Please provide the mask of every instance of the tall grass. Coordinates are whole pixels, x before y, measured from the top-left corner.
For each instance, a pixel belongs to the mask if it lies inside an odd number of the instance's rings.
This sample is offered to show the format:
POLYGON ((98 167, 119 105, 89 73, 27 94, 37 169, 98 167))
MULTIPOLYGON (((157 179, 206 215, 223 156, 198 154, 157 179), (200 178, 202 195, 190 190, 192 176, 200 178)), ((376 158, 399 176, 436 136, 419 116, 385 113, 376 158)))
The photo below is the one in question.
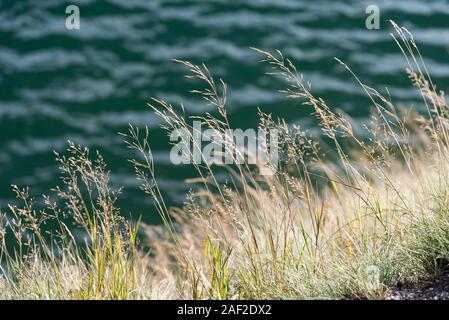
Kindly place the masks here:
MULTIPOLYGON (((400 282, 414 282, 437 277, 449 264, 449 199, 448 106, 443 92, 436 89, 412 35, 392 22, 395 33, 392 37, 404 55, 408 76, 422 96, 425 114, 397 108, 389 97, 362 82, 341 60, 337 60, 353 77, 372 102, 371 122, 356 128, 349 117, 336 111, 321 98, 315 96, 293 63, 279 52, 275 54, 255 49, 270 68, 269 75, 280 76, 286 80, 287 88, 281 92, 298 102, 298 107, 309 108, 319 124, 324 138, 318 140, 297 127, 259 111, 260 128, 276 128, 280 133, 281 166, 273 176, 261 175, 267 164, 239 161, 254 156, 240 149, 233 141, 225 140, 226 151, 233 156, 233 165, 219 167, 204 160, 194 164, 199 178, 191 181, 204 186, 191 194, 182 208, 168 208, 159 187, 149 140, 149 130, 132 127, 123 135, 128 147, 138 152, 136 158, 130 160, 142 185, 142 190, 152 198, 164 226, 143 226, 152 252, 146 256, 137 246, 137 224, 133 225, 122 218, 114 204, 118 193, 110 191, 105 163, 99 155, 92 161, 87 150, 70 144, 68 157, 58 155, 65 188, 55 189, 58 205, 45 196, 46 209, 36 212, 26 189, 13 188, 24 205, 10 206, 0 225, 1 257, 7 264, 0 294, 7 298, 114 299, 162 298, 225 299, 257 298, 262 299, 326 299, 361 298, 380 299, 388 296, 390 288, 400 282), (68 215, 84 234, 84 242, 77 238, 74 229, 66 224, 68 215), (57 228, 44 237, 45 225, 50 219, 57 228), (228 183, 219 177, 228 172, 228 183)), ((227 87, 224 81, 214 79, 205 65, 198 65, 177 60, 189 70, 189 76, 205 85, 192 91, 217 108, 217 118, 209 114, 185 118, 184 111, 161 99, 153 99, 149 105, 164 121, 167 130, 183 128, 192 134, 191 120, 200 120, 205 127, 224 133, 233 126, 227 113, 227 87)))
POLYGON ((4 284, 8 289, 1 292, 2 298, 61 299, 125 299, 142 297, 144 285, 139 279, 145 271, 144 265, 137 259, 140 253, 136 252, 137 226, 125 221, 119 214, 114 204, 118 193, 111 190, 108 185, 109 177, 102 157, 98 154, 92 161, 88 150, 70 143, 67 157, 56 154, 62 176, 63 186, 53 190, 58 202, 47 196, 43 196, 44 209, 34 210, 36 200, 30 197, 28 189, 13 188, 22 205, 9 205, 9 212, 2 215, 2 240, 0 250, 0 256, 7 266, 3 268, 4 284), (78 233, 82 239, 76 240, 78 233))

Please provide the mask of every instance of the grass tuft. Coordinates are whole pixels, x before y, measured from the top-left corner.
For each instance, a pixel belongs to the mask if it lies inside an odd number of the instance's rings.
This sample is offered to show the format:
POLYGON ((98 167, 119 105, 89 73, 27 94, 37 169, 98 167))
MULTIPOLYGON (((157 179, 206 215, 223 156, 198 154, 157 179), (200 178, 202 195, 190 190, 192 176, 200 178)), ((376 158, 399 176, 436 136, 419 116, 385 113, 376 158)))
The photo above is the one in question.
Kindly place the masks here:
MULTIPOLYGON (((241 160, 252 156, 231 141, 223 141, 226 149, 232 156, 234 165, 218 166, 204 160, 194 164, 199 178, 191 181, 203 186, 191 192, 183 208, 168 208, 157 183, 157 175, 151 151, 149 130, 132 127, 123 136, 128 147, 138 152, 136 158, 130 160, 145 193, 152 199, 163 222, 163 226, 149 226, 129 222, 122 217, 114 203, 121 192, 111 190, 105 163, 99 154, 91 155, 88 150, 70 143, 66 156, 57 154, 62 176, 62 186, 55 189, 52 197, 44 196, 45 209, 35 210, 35 201, 26 188, 13 187, 21 204, 10 205, 0 218, 0 260, 5 262, 0 280, 0 297, 14 299, 135 299, 168 298, 219 299, 384 299, 395 285, 435 279, 449 268, 449 134, 449 108, 444 95, 433 82, 411 33, 391 21, 395 33, 391 35, 405 57, 407 76, 422 96, 423 113, 396 107, 390 97, 363 83, 343 61, 337 60, 351 75, 370 100, 372 116, 369 122, 359 127, 346 115, 338 112, 320 97, 316 97, 292 61, 284 57, 281 52, 271 53, 255 49, 270 69, 268 74, 283 77, 286 81, 285 96, 298 102, 298 107, 309 108, 319 125, 323 137, 317 138, 301 128, 259 111, 260 128, 276 128, 280 134, 281 165, 276 173, 270 176, 258 174, 268 165, 241 160), (139 246, 137 234, 139 226, 145 233, 152 254, 146 256, 139 246)), ((209 114, 186 117, 183 107, 177 108, 164 100, 153 98, 149 105, 164 121, 166 130, 181 129, 192 132, 191 121, 198 120, 207 128, 223 133, 232 128, 227 111, 227 85, 222 79, 215 80, 205 65, 197 65, 184 61, 175 61, 188 68, 188 76, 204 86, 191 90, 217 109, 217 117, 209 114)))

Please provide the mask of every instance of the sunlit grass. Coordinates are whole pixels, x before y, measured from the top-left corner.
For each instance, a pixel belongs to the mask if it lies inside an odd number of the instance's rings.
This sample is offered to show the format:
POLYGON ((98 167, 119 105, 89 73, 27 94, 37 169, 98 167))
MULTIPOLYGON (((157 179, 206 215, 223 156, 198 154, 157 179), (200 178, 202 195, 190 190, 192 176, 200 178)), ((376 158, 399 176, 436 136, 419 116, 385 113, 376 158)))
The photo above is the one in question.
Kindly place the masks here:
MULTIPOLYGON (((260 127, 275 128, 280 132, 282 163, 275 175, 259 175, 263 165, 238 164, 218 167, 206 162, 194 163, 202 188, 190 194, 183 208, 168 208, 158 186, 157 175, 151 151, 149 130, 132 127, 123 136, 128 147, 138 152, 131 162, 146 194, 151 197, 163 222, 162 226, 139 225, 146 233, 151 254, 145 255, 137 244, 137 225, 124 220, 114 203, 120 192, 113 192, 109 186, 108 172, 100 155, 91 156, 87 149, 70 144, 67 156, 57 155, 63 177, 63 186, 55 190, 54 197, 44 197, 46 209, 35 211, 27 189, 13 188, 23 205, 11 205, 0 221, 0 258, 7 263, 0 284, 0 297, 34 299, 139 299, 162 298, 225 299, 355 299, 359 298, 380 299, 388 296, 390 288, 398 284, 436 278, 449 264, 449 194, 448 106, 444 95, 433 83, 412 36, 408 31, 392 23, 395 33, 394 39, 404 55, 410 80, 421 94, 426 112, 422 114, 397 108, 388 96, 365 84, 341 61, 337 60, 353 77, 370 99, 372 106, 372 119, 361 128, 355 128, 351 119, 314 95, 294 64, 279 52, 273 54, 255 49, 270 68, 270 75, 280 75, 286 80, 287 88, 282 91, 287 97, 298 101, 298 107, 309 108, 318 121, 324 138, 318 140, 299 128, 260 112, 260 127), (73 230, 83 230, 84 241, 80 241, 73 230), (218 173, 228 172, 228 182, 219 179, 218 173), (50 230, 45 226, 50 221, 58 227, 50 230), (68 219, 73 221, 76 227, 67 224, 68 219)), ((149 106, 164 120, 166 129, 186 128, 191 133, 191 119, 200 120, 204 126, 222 132, 233 127, 227 116, 227 87, 224 81, 214 79, 204 65, 199 66, 183 61, 176 61, 187 67, 191 78, 201 81, 206 86, 192 91, 217 108, 218 116, 206 115, 186 118, 182 110, 161 99, 152 99, 149 106)), ((227 151, 238 157, 245 152, 229 141, 224 141, 227 151)))

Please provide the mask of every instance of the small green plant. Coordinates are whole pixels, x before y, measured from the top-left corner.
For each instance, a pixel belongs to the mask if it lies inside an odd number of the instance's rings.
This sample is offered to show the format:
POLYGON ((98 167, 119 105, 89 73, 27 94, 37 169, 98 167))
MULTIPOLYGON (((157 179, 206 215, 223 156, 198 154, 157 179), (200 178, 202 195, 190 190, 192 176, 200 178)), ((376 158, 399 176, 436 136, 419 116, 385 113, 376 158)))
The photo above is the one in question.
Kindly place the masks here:
POLYGON ((231 256, 232 250, 231 248, 225 249, 221 246, 215 246, 211 240, 207 238, 205 245, 205 254, 211 264, 209 268, 211 270, 210 283, 209 296, 214 299, 227 299, 231 298, 230 289, 230 282, 232 278, 232 274, 230 274, 228 266, 228 260, 231 256))

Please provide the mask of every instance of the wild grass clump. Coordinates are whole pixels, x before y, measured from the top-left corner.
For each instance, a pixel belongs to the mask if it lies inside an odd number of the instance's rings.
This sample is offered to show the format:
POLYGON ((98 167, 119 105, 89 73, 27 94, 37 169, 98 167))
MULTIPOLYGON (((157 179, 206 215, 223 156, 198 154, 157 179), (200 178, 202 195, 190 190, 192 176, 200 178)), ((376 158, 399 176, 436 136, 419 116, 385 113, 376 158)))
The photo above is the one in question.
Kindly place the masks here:
POLYGON ((2 214, 2 240, 0 250, 0 256, 6 265, 3 269, 3 286, 7 288, 0 293, 3 298, 50 299, 128 299, 142 296, 143 285, 139 280, 145 270, 136 250, 137 226, 121 217, 115 205, 116 198, 119 192, 113 192, 109 186, 109 178, 104 161, 98 153, 93 161, 87 149, 70 143, 67 156, 56 155, 62 175, 62 186, 53 190, 58 202, 47 196, 42 197, 44 209, 34 210, 36 199, 30 198, 28 188, 12 187, 21 205, 9 205, 9 212, 2 214))
MULTIPOLYGON (((143 226, 152 255, 144 255, 137 247, 137 227, 122 218, 114 204, 118 193, 110 191, 107 172, 100 156, 93 163, 86 150, 71 144, 68 157, 59 156, 65 188, 56 188, 57 204, 44 197, 48 209, 36 212, 26 190, 14 188, 24 206, 10 206, 9 211, 0 221, 1 257, 7 261, 0 295, 11 298, 52 298, 117 299, 153 298, 237 299, 381 299, 388 296, 390 288, 399 283, 416 282, 437 277, 449 267, 449 194, 448 106, 444 93, 436 89, 411 33, 391 22, 396 32, 393 37, 406 59, 408 76, 422 96, 424 114, 397 108, 389 97, 366 85, 341 61, 337 60, 353 77, 372 102, 371 122, 356 128, 351 119, 315 96, 293 63, 278 52, 274 54, 255 49, 271 68, 269 74, 283 76, 288 86, 283 92, 289 98, 297 100, 299 107, 309 108, 319 123, 323 137, 319 140, 300 128, 260 111, 260 128, 276 128, 280 134, 280 165, 274 175, 261 175, 271 164, 240 161, 254 156, 227 139, 223 143, 227 153, 233 156, 234 164, 218 166, 205 160, 193 163, 199 178, 190 181, 204 186, 191 192, 183 208, 168 208, 158 187, 157 174, 151 152, 149 130, 132 127, 123 135, 128 147, 139 152, 135 159, 130 160, 142 185, 142 190, 152 198, 164 226, 143 226), (77 239, 75 229, 67 224, 67 215, 83 233, 84 241, 77 239), (52 220, 57 231, 44 227, 52 220), (16 246, 10 247, 12 235, 16 246), (44 237, 44 229, 52 233, 44 237)), ((191 120, 199 120, 206 127, 226 137, 226 130, 233 128, 227 113, 227 86, 223 80, 214 80, 206 66, 177 61, 189 69, 188 77, 202 81, 206 87, 192 90, 217 108, 218 116, 207 115, 186 117, 183 108, 179 110, 164 100, 153 98, 149 106, 165 121, 166 130, 182 129, 193 134, 191 120)), ((264 145, 264 151, 269 153, 269 146, 264 145)), ((194 145, 194 150, 200 150, 202 146, 194 145)))

